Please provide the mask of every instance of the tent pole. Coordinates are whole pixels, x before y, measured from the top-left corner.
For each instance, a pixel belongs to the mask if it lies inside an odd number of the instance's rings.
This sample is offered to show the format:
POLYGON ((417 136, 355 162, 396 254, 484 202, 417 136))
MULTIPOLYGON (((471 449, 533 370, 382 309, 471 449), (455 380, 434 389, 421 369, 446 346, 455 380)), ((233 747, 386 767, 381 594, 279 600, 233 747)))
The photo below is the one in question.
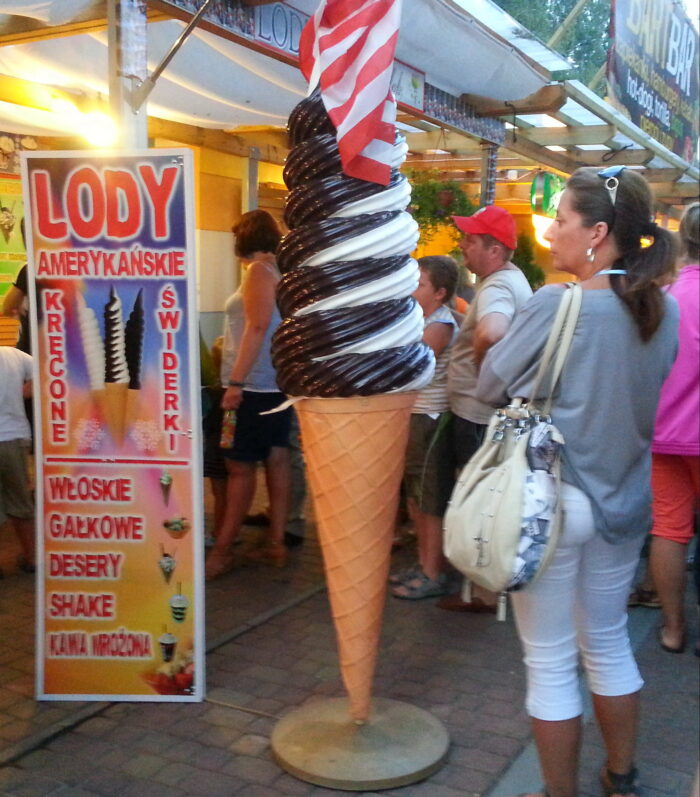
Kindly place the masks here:
POLYGON ((142 149, 148 148, 147 121, 147 114, 132 110, 131 99, 135 85, 139 84, 147 77, 147 60, 146 5, 145 0, 108 0, 108 50, 110 107, 115 121, 120 128, 120 143, 122 147, 142 149))

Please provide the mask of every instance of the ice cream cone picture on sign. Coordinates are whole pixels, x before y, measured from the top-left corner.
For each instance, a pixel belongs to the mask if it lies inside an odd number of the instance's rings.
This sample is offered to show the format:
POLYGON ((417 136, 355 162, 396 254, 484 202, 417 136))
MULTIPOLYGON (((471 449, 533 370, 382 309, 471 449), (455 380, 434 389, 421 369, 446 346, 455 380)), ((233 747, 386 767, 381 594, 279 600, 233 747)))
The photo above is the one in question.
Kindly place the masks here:
POLYGON ((159 479, 159 483, 163 500, 166 506, 169 504, 170 493, 172 488, 173 478, 168 471, 164 471, 159 479))
POLYGON ((423 315, 412 295, 418 284, 418 268, 410 253, 417 245, 418 227, 408 212, 410 185, 399 169, 408 149, 404 138, 394 132, 395 105, 388 86, 394 54, 384 47, 376 68, 387 87, 373 93, 379 104, 363 109, 350 79, 358 73, 352 56, 371 33, 373 24, 382 24, 382 41, 388 41, 400 15, 400 2, 368 4, 361 31, 352 27, 353 10, 335 5, 328 15, 323 0, 302 34, 299 53, 303 73, 314 82, 335 59, 346 62, 333 73, 344 76, 337 86, 326 80, 291 112, 288 128, 291 150, 283 173, 289 192, 284 218, 290 230, 278 247, 277 262, 282 275, 276 294, 283 321, 273 337, 272 354, 280 389, 297 400, 302 440, 319 533, 347 700, 316 701, 283 717, 272 734, 272 749, 277 761, 293 775, 319 785, 356 790, 371 790, 406 784, 424 778, 442 764, 449 744, 443 726, 426 712, 393 700, 372 699, 372 681, 376 662, 396 510, 411 411, 416 391, 430 383, 435 365, 432 350, 423 343, 423 315), (347 109, 357 121, 347 138, 340 134, 347 109), (347 48, 337 37, 350 36, 347 48))
POLYGON ((129 378, 128 385, 125 415, 125 426, 127 430, 136 420, 138 416, 140 392, 141 388, 141 369, 143 349, 144 328, 143 291, 139 290, 134 305, 125 326, 125 354, 129 378))
POLYGON ((114 442, 119 445, 123 443, 127 429, 136 419, 141 386, 140 377, 144 329, 144 318, 142 292, 138 293, 126 326, 123 321, 121 300, 116 290, 112 287, 103 311, 104 323, 104 343, 100 334, 98 321, 94 310, 88 306, 83 296, 79 293, 76 299, 78 320, 81 340, 89 380, 91 396, 114 442))
POLYGON ((126 359, 125 340, 125 331, 122 314, 122 303, 116 291, 112 287, 109 300, 104 309, 105 351, 105 391, 103 409, 106 423, 113 440, 119 445, 123 442, 125 433, 127 392, 129 384, 129 377, 126 359))

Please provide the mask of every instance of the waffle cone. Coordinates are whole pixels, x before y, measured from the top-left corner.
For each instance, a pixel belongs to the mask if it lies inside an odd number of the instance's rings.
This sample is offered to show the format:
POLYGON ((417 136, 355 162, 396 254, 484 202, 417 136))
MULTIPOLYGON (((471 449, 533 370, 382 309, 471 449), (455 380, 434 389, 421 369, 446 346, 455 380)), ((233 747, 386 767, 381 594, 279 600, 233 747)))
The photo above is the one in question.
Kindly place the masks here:
POLYGON ((123 443, 125 433, 126 411, 127 397, 128 387, 127 383, 105 383, 105 387, 102 406, 103 416, 113 440, 120 445, 123 443))
POLYGON ((342 677, 348 694, 351 718, 361 723, 367 719, 370 711, 371 687, 375 667, 398 502, 398 490, 402 476, 411 407, 415 399, 415 392, 343 399, 307 399, 297 404, 308 477, 313 498, 339 652, 342 677))
POLYGON ((125 432, 129 430, 132 427, 139 416, 140 408, 140 390, 136 389, 128 389, 126 393, 126 401, 124 427, 125 432))

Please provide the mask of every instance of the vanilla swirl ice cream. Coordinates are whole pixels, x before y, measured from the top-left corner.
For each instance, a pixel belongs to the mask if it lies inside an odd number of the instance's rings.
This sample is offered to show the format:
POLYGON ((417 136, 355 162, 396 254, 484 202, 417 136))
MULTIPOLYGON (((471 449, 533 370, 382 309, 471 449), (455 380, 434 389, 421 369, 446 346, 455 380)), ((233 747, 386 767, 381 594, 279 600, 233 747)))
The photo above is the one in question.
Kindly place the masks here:
POLYGON ((391 155, 391 179, 388 187, 343 175, 333 126, 317 90, 293 109, 289 122, 291 150, 283 175, 290 192, 284 218, 291 231, 281 241, 276 257, 282 276, 276 297, 284 320, 273 337, 272 352, 280 388, 290 396, 349 397, 420 389, 429 383, 435 368, 432 350, 423 343, 423 312, 411 295, 418 284, 418 265, 410 255, 418 240, 418 226, 406 209, 410 200, 410 184, 398 170, 408 151, 404 138, 398 134, 391 155))

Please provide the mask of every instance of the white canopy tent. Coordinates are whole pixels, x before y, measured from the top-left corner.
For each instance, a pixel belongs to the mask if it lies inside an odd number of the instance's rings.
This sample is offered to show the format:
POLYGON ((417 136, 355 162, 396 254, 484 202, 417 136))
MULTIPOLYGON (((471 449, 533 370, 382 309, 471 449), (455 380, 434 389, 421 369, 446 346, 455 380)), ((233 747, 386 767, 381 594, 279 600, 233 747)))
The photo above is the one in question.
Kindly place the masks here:
MULTIPOLYGON (((477 4, 445 0, 404 0, 397 58, 424 72, 429 83, 456 96, 466 93, 485 95, 500 100, 513 100, 529 95, 548 82, 549 68, 566 68, 566 62, 542 44, 522 36, 522 28, 490 0, 482 0, 477 4), (518 43, 528 42, 529 55, 466 11, 467 4, 505 32, 512 31, 518 43)), ((292 107, 307 91, 298 67, 207 31, 196 28, 159 79, 148 100, 148 115, 207 128, 230 130, 251 126, 283 126, 292 107)), ((108 59, 107 34, 104 28, 105 3, 92 0, 8 0, 0 4, 0 42, 15 41, 0 47, 0 74, 56 87, 91 97, 108 95, 108 59), (50 38, 52 27, 93 19, 94 30, 50 38)), ((68 121, 48 112, 34 111, 1 103, 0 126, 22 134, 73 134, 68 121)), ((184 22, 163 19, 148 25, 148 66, 153 70, 181 32, 184 22)), ((318 0, 295 0, 292 6, 308 15, 314 12, 318 0)))

